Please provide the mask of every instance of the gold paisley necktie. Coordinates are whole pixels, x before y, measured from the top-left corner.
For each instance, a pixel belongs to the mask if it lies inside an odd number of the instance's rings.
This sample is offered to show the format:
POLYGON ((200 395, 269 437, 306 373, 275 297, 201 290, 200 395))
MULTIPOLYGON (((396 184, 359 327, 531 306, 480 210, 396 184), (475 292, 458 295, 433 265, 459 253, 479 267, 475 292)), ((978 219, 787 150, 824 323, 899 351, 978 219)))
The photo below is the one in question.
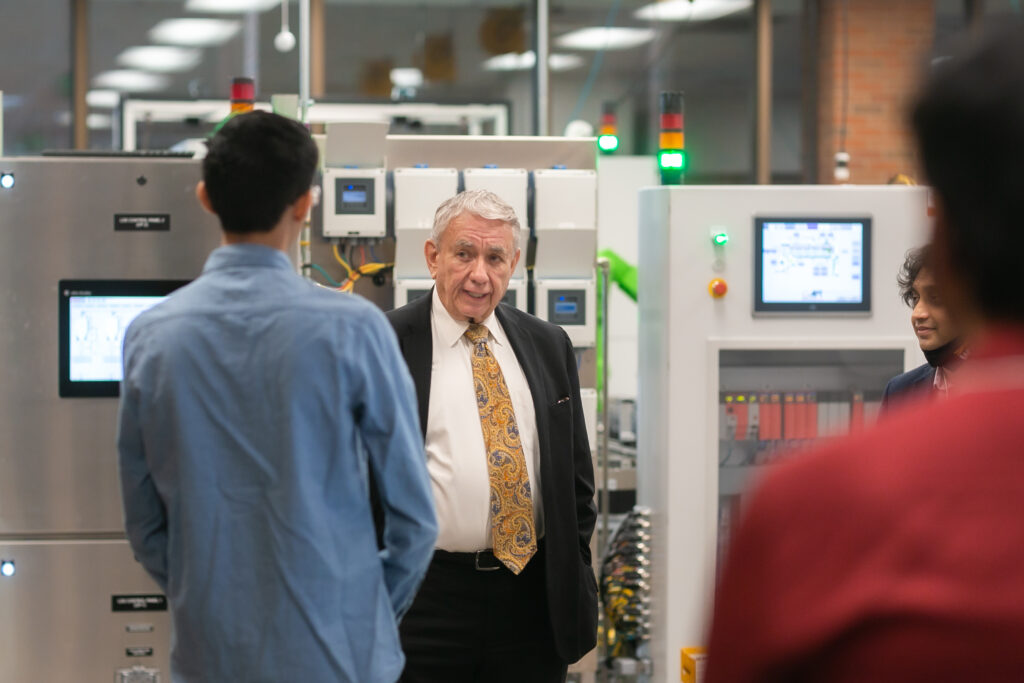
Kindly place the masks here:
POLYGON ((491 529, 494 556, 515 574, 519 574, 537 550, 531 489, 525 460, 513 407, 503 374, 487 344, 488 330, 483 325, 471 324, 464 334, 473 345, 471 358, 475 391, 486 453, 490 490, 491 529))

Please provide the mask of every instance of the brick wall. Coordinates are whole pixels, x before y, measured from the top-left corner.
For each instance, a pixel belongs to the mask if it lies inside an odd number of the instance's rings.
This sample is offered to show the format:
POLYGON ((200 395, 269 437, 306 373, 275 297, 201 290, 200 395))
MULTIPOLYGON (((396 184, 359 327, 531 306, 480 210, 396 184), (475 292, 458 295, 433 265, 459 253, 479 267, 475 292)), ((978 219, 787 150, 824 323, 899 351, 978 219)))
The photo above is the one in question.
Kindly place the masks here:
MULTIPOLYGON (((850 184, 882 184, 897 173, 918 175, 907 118, 907 109, 931 53, 935 22, 935 0, 848 0, 848 74, 849 78, 845 146, 850 158, 850 184)), ((820 0, 818 80, 818 183, 833 183, 834 154, 839 150, 843 103, 843 0, 820 0)))

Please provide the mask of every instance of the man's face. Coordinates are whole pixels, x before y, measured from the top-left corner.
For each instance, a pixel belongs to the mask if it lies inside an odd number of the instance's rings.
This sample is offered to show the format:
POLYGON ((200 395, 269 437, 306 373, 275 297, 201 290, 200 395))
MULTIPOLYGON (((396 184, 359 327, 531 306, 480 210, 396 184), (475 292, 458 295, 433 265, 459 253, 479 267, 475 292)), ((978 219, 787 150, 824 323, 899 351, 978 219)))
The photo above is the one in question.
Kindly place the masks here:
POLYGON ((425 246, 425 254, 428 266, 441 302, 452 317, 458 320, 480 323, 493 311, 506 292, 511 276, 521 253, 515 248, 512 229, 502 221, 485 219, 470 213, 463 213, 454 219, 442 233, 439 244, 428 241, 425 246))
POLYGON ((913 307, 911 319, 914 330, 922 350, 927 351, 938 349, 958 336, 956 328, 952 321, 948 310, 940 297, 938 286, 931 272, 923 267, 912 285, 913 296, 911 300, 913 307))

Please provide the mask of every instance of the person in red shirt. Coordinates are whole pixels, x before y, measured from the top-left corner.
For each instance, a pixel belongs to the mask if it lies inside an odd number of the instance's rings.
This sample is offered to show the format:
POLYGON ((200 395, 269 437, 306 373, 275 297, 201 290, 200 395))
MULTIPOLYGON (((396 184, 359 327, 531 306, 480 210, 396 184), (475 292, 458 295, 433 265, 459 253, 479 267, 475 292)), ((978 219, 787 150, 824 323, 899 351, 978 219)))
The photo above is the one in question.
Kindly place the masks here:
POLYGON ((936 278, 951 314, 970 338, 972 352, 945 401, 924 403, 895 412, 875 427, 779 466, 755 492, 734 539, 719 585, 710 635, 707 683, 852 682, 1024 681, 1024 372, 1024 288, 1020 284, 1020 255, 1024 253, 1024 25, 1019 25, 936 67, 913 109, 913 125, 925 171, 935 192, 937 213, 932 245, 936 278))

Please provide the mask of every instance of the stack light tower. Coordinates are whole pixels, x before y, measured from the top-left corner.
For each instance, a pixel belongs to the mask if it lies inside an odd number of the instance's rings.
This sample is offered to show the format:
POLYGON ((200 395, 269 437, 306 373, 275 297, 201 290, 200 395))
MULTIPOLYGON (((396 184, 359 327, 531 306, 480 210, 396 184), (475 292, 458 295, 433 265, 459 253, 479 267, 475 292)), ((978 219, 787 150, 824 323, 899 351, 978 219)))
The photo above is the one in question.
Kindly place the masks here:
POLYGON ((617 119, 615 111, 615 103, 607 100, 603 105, 602 113, 597 144, 600 152, 604 154, 612 154, 619 148, 619 138, 617 132, 617 119))
POLYGON ((662 185, 677 185, 682 184, 687 168, 687 157, 684 138, 683 93, 679 91, 669 91, 660 93, 660 125, 658 163, 662 185))

